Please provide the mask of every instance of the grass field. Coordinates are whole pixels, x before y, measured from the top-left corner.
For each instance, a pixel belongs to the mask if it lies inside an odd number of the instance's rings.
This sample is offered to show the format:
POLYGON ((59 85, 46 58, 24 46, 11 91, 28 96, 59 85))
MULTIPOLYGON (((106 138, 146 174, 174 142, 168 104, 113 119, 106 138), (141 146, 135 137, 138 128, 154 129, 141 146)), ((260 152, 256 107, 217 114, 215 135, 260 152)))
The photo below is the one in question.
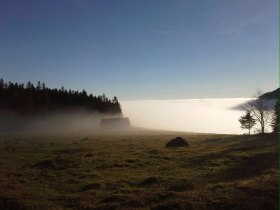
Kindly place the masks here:
POLYGON ((277 137, 269 134, 261 136, 240 136, 182 133, 164 133, 157 133, 126 135, 47 135, 0 135, 0 209, 84 209, 95 209, 106 210, 112 209, 165 210, 169 209, 180 210, 218 210, 239 209, 248 210, 252 209, 265 210, 278 209, 278 142, 277 137), (188 141, 191 147, 183 148, 165 148, 166 142, 177 136, 184 136, 188 141))

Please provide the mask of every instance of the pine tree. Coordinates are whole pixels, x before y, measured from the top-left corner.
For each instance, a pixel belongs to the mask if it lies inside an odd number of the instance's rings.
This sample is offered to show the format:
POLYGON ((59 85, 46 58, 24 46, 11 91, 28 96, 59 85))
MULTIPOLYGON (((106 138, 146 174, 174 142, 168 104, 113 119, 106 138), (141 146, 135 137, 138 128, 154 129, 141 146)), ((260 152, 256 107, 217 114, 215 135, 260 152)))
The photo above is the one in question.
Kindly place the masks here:
POLYGON ((37 83, 37 87, 36 87, 39 92, 42 88, 41 85, 41 82, 39 80, 37 83))
POLYGON ((247 110, 245 115, 240 117, 239 120, 242 129, 247 129, 249 130, 249 134, 250 136, 250 131, 252 127, 256 124, 256 120, 252 117, 254 116, 250 114, 252 113, 248 110, 247 110))
POLYGON ((112 102, 115 104, 119 103, 118 102, 118 98, 115 96, 114 95, 112 102))
POLYGON ((0 82, 0 90, 4 89, 4 81, 1 77, 0 82))
POLYGON ((28 90, 32 90, 33 86, 33 85, 29 80, 26 86, 27 91, 28 90))
POLYGON ((81 91, 66 90, 62 85, 62 89, 52 89, 47 87, 44 83, 38 82, 36 87, 29 81, 26 85, 11 82, 5 83, 3 79, 0 78, 0 113, 7 110, 16 112, 20 114, 28 114, 26 115, 44 113, 58 109, 59 110, 63 108, 71 109, 75 109, 78 107, 85 108, 88 110, 97 111, 103 113, 121 114, 121 108, 118 102, 116 97, 112 100, 108 99, 104 94, 100 96, 93 96, 92 94, 88 94, 84 89, 80 92, 81 91))

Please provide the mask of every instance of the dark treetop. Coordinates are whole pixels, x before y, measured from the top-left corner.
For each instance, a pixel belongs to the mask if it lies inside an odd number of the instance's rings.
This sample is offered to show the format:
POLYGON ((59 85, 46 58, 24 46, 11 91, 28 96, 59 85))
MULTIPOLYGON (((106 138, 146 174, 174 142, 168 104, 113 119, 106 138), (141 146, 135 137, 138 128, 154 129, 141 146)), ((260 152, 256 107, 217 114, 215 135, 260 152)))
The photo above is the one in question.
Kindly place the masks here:
POLYGON ((85 90, 79 91, 67 90, 63 87, 60 89, 51 89, 47 87, 44 83, 38 82, 36 87, 30 81, 26 84, 21 84, 9 82, 7 83, 2 79, 0 79, 0 111, 5 112, 15 112, 19 114, 30 115, 45 113, 47 113, 50 111, 58 111, 77 110, 84 109, 88 111, 99 112, 105 114, 120 114, 122 113, 120 105, 117 98, 109 99, 104 95, 94 96, 92 94, 88 94, 85 90))
POLYGON ((265 99, 269 99, 267 100, 274 99, 278 99, 279 97, 279 92, 280 88, 277 88, 276 90, 269 92, 266 93, 260 96, 260 98, 265 99))

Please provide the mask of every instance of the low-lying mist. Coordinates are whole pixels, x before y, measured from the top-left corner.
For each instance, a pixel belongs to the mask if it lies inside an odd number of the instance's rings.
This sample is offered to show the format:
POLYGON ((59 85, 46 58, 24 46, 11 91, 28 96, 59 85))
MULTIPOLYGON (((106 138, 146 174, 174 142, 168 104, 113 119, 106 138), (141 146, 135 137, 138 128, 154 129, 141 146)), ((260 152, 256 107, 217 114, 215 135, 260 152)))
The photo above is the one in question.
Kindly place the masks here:
POLYGON ((245 112, 239 109, 235 109, 233 108, 249 100, 249 98, 226 98, 224 99, 197 99, 175 100, 149 100, 127 101, 121 101, 122 109, 124 114, 129 117, 133 125, 136 126, 157 129, 180 131, 215 133, 241 134, 248 131, 241 130, 239 121, 238 120, 241 115, 244 115, 245 112))
POLYGON ((71 111, 56 111, 48 112, 44 114, 32 115, 21 115, 14 113, 1 113, 0 122, 0 132, 3 133, 48 133, 62 133, 85 132, 106 132, 100 128, 100 121, 104 118, 119 117, 119 116, 107 114, 95 113, 84 110, 79 110, 71 111))
MULTIPOLYGON (((126 133, 132 133, 140 131, 149 132, 145 129, 140 128, 165 130, 170 131, 198 132, 207 133, 215 133, 242 134, 247 132, 247 130, 242 130, 238 120, 245 112, 237 107, 245 103, 250 98, 227 98, 223 99, 197 99, 175 100, 148 100, 126 101, 121 101, 122 111, 125 117, 129 118, 132 128, 125 130, 120 130, 117 124, 115 129, 107 130, 101 127, 100 123, 102 119, 120 117, 115 115, 95 113, 86 110, 62 111, 54 111, 39 115, 34 116, 20 115, 13 113, 0 113, 0 133, 42 133, 46 134, 53 133, 60 133, 67 134, 75 132, 79 132, 83 134, 105 134, 113 132, 126 133)), ((256 124, 255 129, 260 128, 256 124)))

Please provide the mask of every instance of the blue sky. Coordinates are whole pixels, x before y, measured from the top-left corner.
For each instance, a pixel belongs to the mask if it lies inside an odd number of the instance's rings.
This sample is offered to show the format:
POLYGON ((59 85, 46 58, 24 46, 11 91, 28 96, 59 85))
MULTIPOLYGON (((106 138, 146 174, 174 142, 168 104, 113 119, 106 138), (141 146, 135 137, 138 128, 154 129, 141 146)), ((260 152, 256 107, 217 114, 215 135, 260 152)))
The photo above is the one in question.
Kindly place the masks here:
POLYGON ((84 89, 96 95, 104 93, 110 97, 117 95, 121 100, 136 99, 170 99, 236 97, 250 97, 258 87, 266 91, 271 91, 278 87, 278 71, 279 67, 278 58, 278 23, 278 0, 196 0, 39 0, 0 0, 0 76, 7 80, 22 82, 31 81, 35 83, 39 80, 45 82, 49 87, 56 88, 62 87, 74 89, 84 89))

